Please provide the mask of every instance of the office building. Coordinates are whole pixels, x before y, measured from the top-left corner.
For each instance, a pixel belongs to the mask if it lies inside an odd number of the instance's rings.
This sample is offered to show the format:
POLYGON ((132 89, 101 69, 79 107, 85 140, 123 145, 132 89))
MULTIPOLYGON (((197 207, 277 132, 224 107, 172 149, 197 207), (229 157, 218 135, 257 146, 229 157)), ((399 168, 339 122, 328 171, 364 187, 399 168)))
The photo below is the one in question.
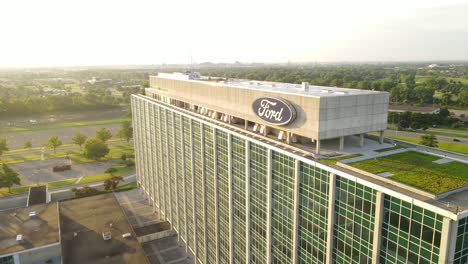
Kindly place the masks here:
POLYGON ((362 152, 365 157, 369 152, 389 146, 383 142, 383 130, 387 127, 388 93, 383 92, 327 87, 320 87, 307 84, 291 84, 205 77, 193 74, 160 74, 150 77, 150 88, 145 90, 146 95, 135 95, 131 97, 138 182, 150 202, 163 218, 169 221, 179 237, 200 263, 406 263, 467 263, 468 255, 467 190, 462 187, 450 190, 442 195, 434 195, 372 173, 361 173, 346 166, 328 165, 318 159, 348 152, 362 152), (376 140, 370 139, 365 135, 376 132, 376 140))

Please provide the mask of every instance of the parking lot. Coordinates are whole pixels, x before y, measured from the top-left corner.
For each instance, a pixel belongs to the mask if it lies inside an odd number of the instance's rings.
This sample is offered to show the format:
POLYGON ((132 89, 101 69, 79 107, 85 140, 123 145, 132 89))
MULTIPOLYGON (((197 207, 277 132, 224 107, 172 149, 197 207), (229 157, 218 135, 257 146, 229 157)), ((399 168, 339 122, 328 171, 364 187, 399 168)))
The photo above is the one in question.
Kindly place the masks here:
POLYGON ((69 161, 61 158, 56 159, 52 159, 41 161, 31 161, 12 164, 10 166, 20 174, 21 184, 24 185, 29 185, 39 183, 56 181, 74 178, 102 173, 111 166, 111 161, 97 162, 78 164, 72 164, 72 170, 69 170, 61 172, 52 172, 52 167, 58 165, 69 164, 69 161))

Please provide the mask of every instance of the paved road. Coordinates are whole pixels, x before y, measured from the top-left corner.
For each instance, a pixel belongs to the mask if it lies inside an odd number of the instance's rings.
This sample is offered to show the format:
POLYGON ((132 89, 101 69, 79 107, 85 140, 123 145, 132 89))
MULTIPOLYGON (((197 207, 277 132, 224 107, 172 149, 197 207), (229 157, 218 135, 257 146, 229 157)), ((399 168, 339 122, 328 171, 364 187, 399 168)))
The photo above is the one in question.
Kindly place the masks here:
MULTIPOLYGON (((0 197, 0 210, 5 210, 9 208, 13 208, 24 207, 26 206, 28 193, 24 192, 19 194, 5 197, 0 197)), ((95 187, 102 186, 102 179, 101 181, 97 181, 93 183, 88 183, 69 185, 53 188, 48 190, 52 192, 69 191, 72 187, 79 188, 84 186, 88 186, 95 187)), ((136 181, 136 175, 132 172, 123 176, 124 180, 123 184, 127 184, 136 181)))
MULTIPOLYGON (((396 136, 394 135, 401 136, 414 138, 418 138, 419 139, 423 133, 412 132, 404 131, 386 130, 385 133, 385 135, 391 135, 396 136)), ((468 139, 466 138, 462 138, 454 136, 453 137, 449 136, 436 135, 438 141, 450 142, 454 142, 453 140, 455 138, 456 138, 461 141, 459 142, 455 142, 456 143, 464 144, 468 144, 468 139)))

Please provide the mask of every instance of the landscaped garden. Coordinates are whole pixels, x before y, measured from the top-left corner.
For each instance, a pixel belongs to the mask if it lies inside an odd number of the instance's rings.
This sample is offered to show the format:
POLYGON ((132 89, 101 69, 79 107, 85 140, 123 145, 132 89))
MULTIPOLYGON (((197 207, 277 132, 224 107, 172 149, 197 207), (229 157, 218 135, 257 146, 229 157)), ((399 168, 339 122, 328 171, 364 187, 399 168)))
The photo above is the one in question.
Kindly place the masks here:
POLYGON ((413 151, 409 151, 382 157, 351 163, 347 165, 375 174, 387 172, 394 174, 387 178, 433 193, 439 193, 468 184, 468 164, 453 161, 448 163, 440 164, 432 162, 441 159, 440 157, 413 151))

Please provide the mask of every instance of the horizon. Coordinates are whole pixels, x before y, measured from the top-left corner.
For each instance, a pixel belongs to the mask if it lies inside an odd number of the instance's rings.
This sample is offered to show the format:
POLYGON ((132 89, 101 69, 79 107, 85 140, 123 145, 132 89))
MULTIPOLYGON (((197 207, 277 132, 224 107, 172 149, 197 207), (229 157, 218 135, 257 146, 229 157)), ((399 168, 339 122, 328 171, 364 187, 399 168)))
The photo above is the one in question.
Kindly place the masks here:
POLYGON ((75 1, 44 0, 40 2, 28 0, 0 2, 0 8, 6 12, 0 17, 0 27, 4 41, 0 42, 0 67, 26 68, 31 67, 78 67, 97 66, 175 64, 243 62, 247 63, 285 63, 388 62, 455 61, 468 61, 468 28, 465 21, 465 15, 468 11, 468 3, 462 0, 394 1, 375 2, 370 0, 349 1, 339 0, 317 3, 303 0, 293 0, 286 5, 265 0, 252 2, 245 0, 221 3, 211 0, 204 0, 196 2, 184 1, 175 3, 144 0, 128 1, 75 1))

